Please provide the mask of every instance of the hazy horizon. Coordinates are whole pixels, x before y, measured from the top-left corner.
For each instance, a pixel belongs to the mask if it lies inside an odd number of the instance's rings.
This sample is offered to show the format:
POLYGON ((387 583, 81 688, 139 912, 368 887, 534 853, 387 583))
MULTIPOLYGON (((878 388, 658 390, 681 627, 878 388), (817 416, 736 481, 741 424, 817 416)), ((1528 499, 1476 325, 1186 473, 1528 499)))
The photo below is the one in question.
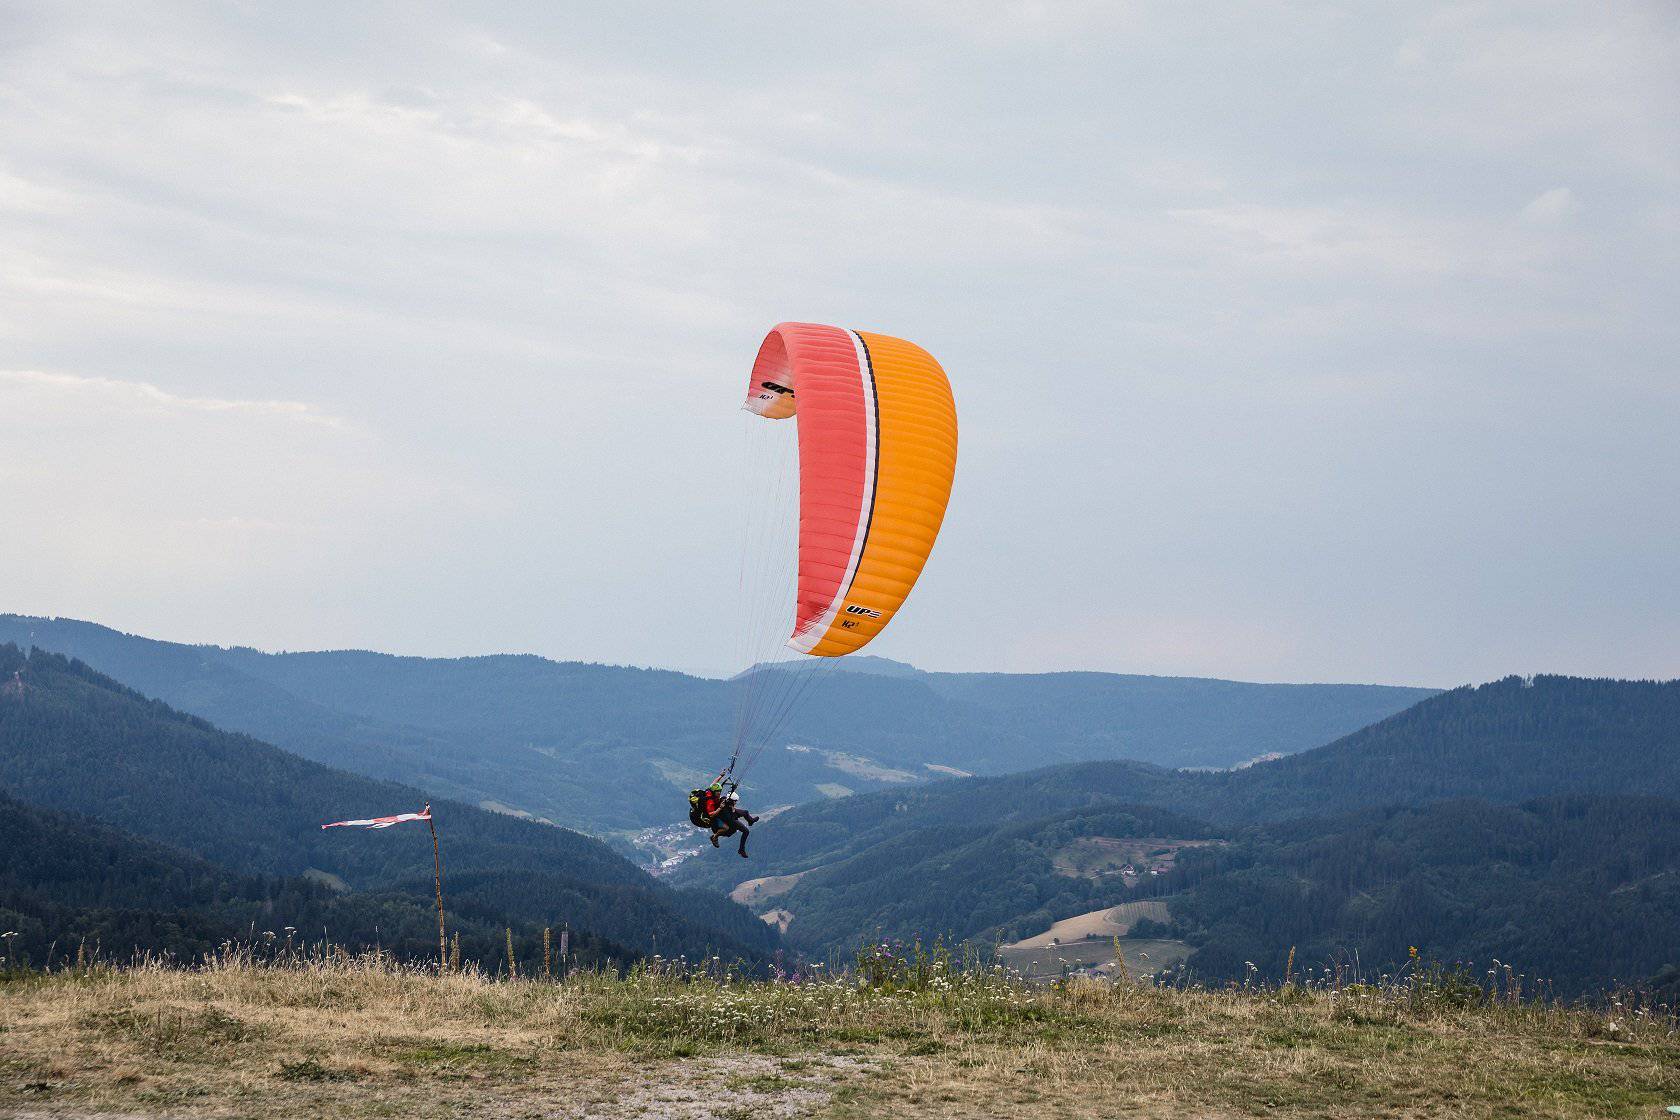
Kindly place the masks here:
POLYGON ((171 641, 446 656, 509 651, 726 676, 741 669, 727 601, 737 587, 742 385, 760 338, 776 321, 802 318, 900 334, 930 349, 951 374, 963 441, 947 527, 905 611, 867 652, 936 670, 1059 671, 1445 686, 1537 672, 1664 679, 1680 676, 1680 119, 1680 9, 1652 1, 1602 9, 1559 4, 1231 5, 1210 13, 1168 4, 464 6, 7 5, 0 18, 0 611, 78 618, 171 641))
MULTIPOLYGON (((432 654, 402 653, 365 646, 271 648, 235 640, 186 642, 165 634, 128 631, 91 619, 58 616, 24 615, 19 612, 0 610, 0 616, 43 618, 49 621, 87 623, 106 627, 137 638, 188 645, 199 645, 229 649, 250 649, 263 654, 367 653, 381 656, 450 659, 510 657, 536 657, 560 663, 578 663, 610 667, 674 672, 705 679, 727 680, 764 665, 781 665, 785 662, 762 662, 726 673, 713 673, 653 663, 603 661, 589 658, 553 658, 535 651, 514 649, 447 652, 432 654)), ((880 662, 928 673, 1096 673, 1122 676, 1197 679, 1197 674, 1166 674, 1077 667, 1045 670, 947 669, 864 652, 834 661, 834 668, 868 673, 867 663, 880 662)), ((1508 673, 1495 677, 1447 684, 1374 680, 1261 680, 1201 675, 1199 679, 1220 680, 1243 684, 1391 686, 1445 690, 1461 686, 1490 683, 1514 675, 1537 675, 1508 673)))

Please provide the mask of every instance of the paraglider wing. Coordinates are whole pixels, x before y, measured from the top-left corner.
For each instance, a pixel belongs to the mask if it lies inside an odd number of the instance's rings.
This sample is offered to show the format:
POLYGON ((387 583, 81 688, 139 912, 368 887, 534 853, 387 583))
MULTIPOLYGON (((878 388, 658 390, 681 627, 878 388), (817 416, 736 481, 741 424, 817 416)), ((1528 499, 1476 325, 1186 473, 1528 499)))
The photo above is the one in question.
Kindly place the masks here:
POLYGON ((815 324, 783 323, 768 333, 754 363, 745 408, 768 419, 797 418, 799 479, 798 567, 794 625, 789 647, 820 658, 845 655, 865 646, 891 621, 916 582, 937 537, 950 494, 956 460, 957 424, 949 383, 939 364, 916 344, 888 336, 815 324))

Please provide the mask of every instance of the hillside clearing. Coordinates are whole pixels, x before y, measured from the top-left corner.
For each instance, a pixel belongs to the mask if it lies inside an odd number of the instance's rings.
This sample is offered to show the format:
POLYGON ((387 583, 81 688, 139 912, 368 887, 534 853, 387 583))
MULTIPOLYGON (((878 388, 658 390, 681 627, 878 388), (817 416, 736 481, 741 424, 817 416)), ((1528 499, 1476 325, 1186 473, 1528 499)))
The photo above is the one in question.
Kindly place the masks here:
POLYGON ((1055 855, 1053 863, 1057 874, 1072 878, 1082 878, 1098 881, 1115 877, 1128 884, 1136 883, 1147 876, 1165 874, 1174 869, 1179 852, 1189 849, 1218 846, 1224 842, 1215 840, 1156 837, 1117 838, 1096 836, 1081 838, 1072 842, 1055 855))
POLYGON ((1166 900, 1152 899, 1119 904, 1078 915, 1054 923, 1047 931, 998 948, 1000 959, 1029 979, 1052 979, 1074 973, 1087 973, 1106 977, 1114 974, 1117 948, 1127 972, 1136 977, 1153 976, 1182 964, 1192 954, 1192 947, 1183 941, 1129 937, 1131 931, 1141 919, 1165 922, 1170 918, 1166 900))
POLYGON ((1047 990, 1025 989, 998 973, 916 972, 901 962, 866 989, 850 978, 799 983, 744 982, 641 971, 624 980, 588 974, 561 982, 499 981, 475 974, 438 976, 365 959, 264 966, 237 959, 194 971, 152 967, 9 977, 0 983, 0 1114, 15 1116, 202 1116, 759 1117, 1184 1116, 1629 1117, 1651 1115, 1680 1098, 1680 1044, 1672 1021, 1613 1006, 1607 1013, 1482 1002, 1450 987, 1208 992, 1080 982, 1047 990))
POLYGON ((920 780, 917 774, 888 766, 873 759, 836 750, 830 750, 797 744, 788 744, 785 749, 795 754, 810 754, 820 757, 828 768, 868 781, 896 784, 913 784, 920 780))
POLYGON ((1170 917, 1167 903, 1163 900, 1154 899, 1124 903, 1074 916, 1054 923, 1044 932, 1004 946, 1004 950, 1022 950, 1048 947, 1052 945, 1097 938, 1104 939, 1126 936, 1138 921, 1144 918, 1165 923, 1170 917))
POLYGON ((733 901, 749 907, 754 907, 759 903, 781 896, 791 890, 808 871, 794 874, 751 879, 739 884, 729 892, 729 898, 733 901))

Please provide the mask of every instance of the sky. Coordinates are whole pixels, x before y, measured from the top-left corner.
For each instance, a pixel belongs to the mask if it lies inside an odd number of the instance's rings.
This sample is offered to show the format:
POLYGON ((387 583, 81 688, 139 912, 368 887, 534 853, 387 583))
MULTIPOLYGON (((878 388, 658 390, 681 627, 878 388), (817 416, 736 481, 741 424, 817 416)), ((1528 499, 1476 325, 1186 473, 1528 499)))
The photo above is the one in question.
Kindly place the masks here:
POLYGON ((429 656, 511 652, 723 674, 737 669, 746 426, 738 405, 759 339, 778 320, 830 322, 912 338, 940 358, 954 385, 963 442, 945 531, 907 607, 869 652, 946 670, 1100 670, 1276 681, 1364 681, 1445 686, 1531 672, 1680 677, 1680 6, 1652 3, 993 3, 67 4, 0 2, 0 611, 84 618, 153 637, 274 649, 369 648, 429 656))

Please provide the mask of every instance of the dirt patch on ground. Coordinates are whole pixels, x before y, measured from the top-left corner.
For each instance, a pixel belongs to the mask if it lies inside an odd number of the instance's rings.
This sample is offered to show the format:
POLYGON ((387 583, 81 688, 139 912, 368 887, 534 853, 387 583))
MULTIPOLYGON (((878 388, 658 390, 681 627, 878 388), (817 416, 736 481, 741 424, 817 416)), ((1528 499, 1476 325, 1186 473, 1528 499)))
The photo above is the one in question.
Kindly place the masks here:
MULTIPOLYGON (((463 1094, 457 1086, 408 1104, 409 1115, 468 1115, 489 1120, 520 1118, 595 1120, 716 1120, 735 1117, 780 1120, 809 1116, 826 1107, 840 1088, 867 1074, 874 1063, 847 1057, 806 1056, 791 1058, 744 1055, 660 1062, 644 1068, 620 1071, 620 1076, 568 1078, 566 1084, 482 1085, 463 1094)), ((105 1111, 68 1102, 10 1110, 0 1104, 0 1115, 13 1120, 165 1120, 172 1117, 246 1115, 274 1117, 318 1115, 358 1115, 363 1107, 392 1103, 390 1085, 364 1085, 365 1099, 353 1102, 358 1087, 351 1082, 306 1103, 277 1094, 255 1113, 182 1103, 153 1112, 105 1111)))
POLYGON ((787 1059, 745 1055, 734 1058, 681 1061, 633 1085, 611 1102, 579 1114, 587 1120, 619 1120, 626 1117, 669 1118, 673 1120, 716 1120, 720 1117, 789 1118, 809 1115, 830 1103, 836 1087, 866 1065, 853 1059, 814 1057, 787 1059))

